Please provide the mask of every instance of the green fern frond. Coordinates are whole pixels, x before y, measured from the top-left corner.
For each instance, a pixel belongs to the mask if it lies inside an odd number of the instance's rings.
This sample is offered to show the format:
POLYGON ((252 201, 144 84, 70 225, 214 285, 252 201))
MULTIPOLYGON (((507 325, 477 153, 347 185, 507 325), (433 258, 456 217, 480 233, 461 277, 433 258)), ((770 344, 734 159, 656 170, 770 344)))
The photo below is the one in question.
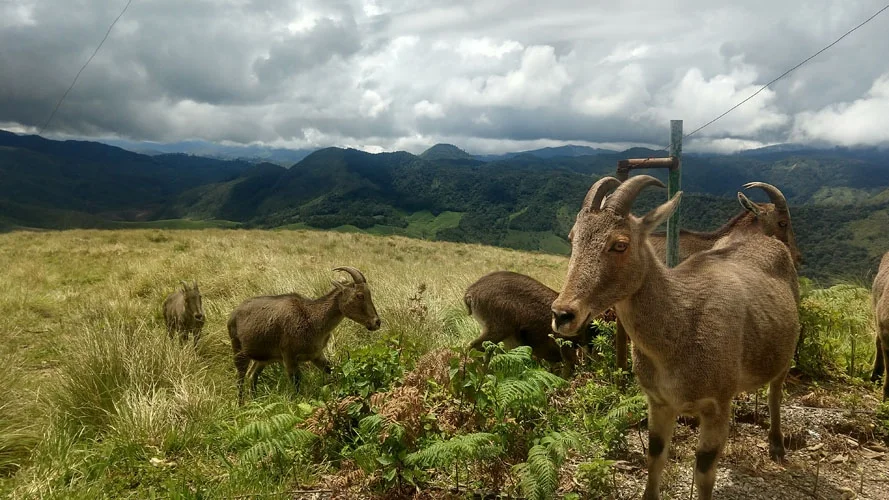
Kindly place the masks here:
POLYGON ((243 453, 241 455, 241 460, 250 463, 257 463, 274 454, 279 451, 271 441, 261 441, 256 443, 243 453))
POLYGON ((645 413, 645 409, 647 405, 647 401, 644 395, 641 394, 621 399, 618 405, 611 409, 606 415, 606 419, 610 421, 625 421, 630 414, 639 417, 645 413))
POLYGON ((377 435, 383 427, 384 419, 380 414, 373 414, 363 418, 359 422, 359 431, 363 436, 377 435))
POLYGON ((531 348, 528 346, 520 346, 504 353, 494 355, 490 361, 489 366, 492 371, 499 376, 504 377, 513 377, 518 376, 527 368, 533 365, 533 360, 531 356, 531 348))
POLYGON ((419 451, 409 454, 406 458, 406 463, 423 467, 451 467, 454 463, 472 460, 481 460, 495 457, 502 452, 502 447, 497 443, 495 434, 485 433, 472 433, 474 434, 459 435, 445 441, 437 441, 419 451))
POLYGON ((546 395, 547 391, 565 384, 565 380, 545 370, 539 369, 530 369, 521 373, 518 379, 512 378, 504 380, 497 386, 496 398, 498 403, 504 408, 515 409, 525 407, 542 407, 546 402, 546 395))
POLYGON ((569 449, 579 447, 582 438, 579 433, 572 431, 551 431, 529 450, 527 462, 513 466, 513 471, 518 475, 523 493, 529 500, 541 500, 552 498, 558 486, 558 470, 567 456, 569 449))

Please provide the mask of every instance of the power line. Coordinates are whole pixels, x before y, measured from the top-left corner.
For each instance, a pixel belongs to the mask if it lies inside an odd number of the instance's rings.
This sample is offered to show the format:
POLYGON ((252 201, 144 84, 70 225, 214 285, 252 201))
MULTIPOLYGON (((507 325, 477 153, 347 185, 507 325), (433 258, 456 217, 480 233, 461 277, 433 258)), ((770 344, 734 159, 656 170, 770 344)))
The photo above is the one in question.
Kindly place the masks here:
POLYGON ((105 35, 92 54, 76 74, 71 84, 60 98, 49 117, 39 131, 37 135, 42 135, 44 131, 55 115, 62 103, 65 99, 76 83, 79 77, 96 55, 109 36, 113 28, 126 11, 132 2, 132 0, 128 0, 123 9, 110 25, 105 35))
POLYGON ((691 132, 682 137, 687 138, 719 120, 745 103, 776 82, 783 78, 833 46, 853 32, 860 28, 889 8, 889 3, 874 14, 829 44, 796 65, 786 71, 766 84, 749 96, 733 106, 718 116, 691 132))
MULTIPOLYGON (((878 11, 856 26, 846 32, 841 36, 832 42, 761 87, 752 94, 713 119, 689 133, 683 135, 683 139, 687 138, 719 120, 739 107, 754 97, 773 84, 805 64, 817 56, 834 46, 840 41, 878 16, 889 8, 889 3, 878 11)), ((670 150, 670 144, 655 151, 657 152, 670 150)), ((649 161, 649 157, 644 161, 649 161)))

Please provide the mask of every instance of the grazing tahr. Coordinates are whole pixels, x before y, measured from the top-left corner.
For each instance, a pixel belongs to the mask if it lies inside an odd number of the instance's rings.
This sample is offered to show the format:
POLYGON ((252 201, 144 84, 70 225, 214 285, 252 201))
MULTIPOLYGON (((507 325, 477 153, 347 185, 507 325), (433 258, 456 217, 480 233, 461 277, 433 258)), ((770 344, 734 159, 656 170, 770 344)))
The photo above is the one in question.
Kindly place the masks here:
POLYGON ((187 342, 189 334, 192 336, 194 345, 198 343, 205 320, 202 304, 202 297, 198 287, 197 281, 193 281, 193 286, 189 287, 185 281, 181 281, 182 288, 167 296, 163 304, 163 315, 169 336, 171 340, 177 332, 179 334, 181 343, 187 342))
POLYGON ((346 284, 333 280, 334 288, 324 296, 314 299, 295 293, 272 296, 260 296, 247 299, 232 312, 227 324, 234 354, 234 363, 237 370, 238 396, 239 403, 243 403, 244 395, 243 385, 252 360, 253 364, 250 375, 251 388, 255 393, 256 381, 266 365, 282 361, 286 371, 294 385, 298 388, 300 379, 299 362, 309 361, 327 373, 331 371, 330 364, 324 353, 333 329, 346 317, 374 331, 380 328, 381 321, 371 297, 371 293, 364 275, 353 267, 337 267, 333 271, 343 271, 351 276, 353 282, 346 284))
POLYGON ((872 305, 877 328, 876 335, 876 355, 872 377, 872 381, 877 381, 883 375, 883 401, 889 401, 889 373, 886 369, 889 365, 889 251, 883 255, 872 289, 872 305))
MULTIPOLYGON (((716 231, 702 232, 687 230, 680 230, 679 245, 679 263, 694 253, 710 249, 720 239, 734 232, 759 231, 768 236, 773 236, 787 245, 797 269, 803 260, 796 242, 787 201, 781 191, 773 185, 761 182, 751 182, 744 185, 745 189, 759 188, 769 196, 771 203, 758 203, 754 202, 741 193, 737 194, 743 210, 716 231)), ((619 326, 615 334, 615 339, 618 369, 627 370, 626 351, 627 338, 623 327, 619 326)), ((665 262, 666 250, 666 232, 655 232, 650 235, 649 240, 660 258, 665 262)))
POLYGON ((481 350, 483 342, 490 341, 494 343, 503 342, 508 349, 521 345, 530 346, 535 357, 555 363, 564 362, 563 375, 567 377, 573 373, 577 360, 576 347, 588 347, 595 328, 592 324, 583 330, 578 338, 567 339, 567 344, 560 346, 550 335, 561 337, 551 328, 551 305, 559 293, 530 276, 508 271, 495 271, 482 277, 467 288, 463 299, 468 312, 481 326, 481 335, 470 344, 470 348, 481 350))
POLYGON ((567 336, 581 329, 592 316, 613 305, 633 344, 634 369, 649 404, 649 465, 644 499, 659 499, 660 478, 664 468, 677 415, 692 415, 700 418, 700 434, 696 453, 695 478, 701 500, 711 498, 716 476, 716 466, 729 433, 732 398, 741 391, 752 391, 769 382, 770 456, 779 460, 785 453, 780 418, 782 388, 799 335, 798 301, 799 295, 796 269, 787 245, 758 231, 731 233, 716 242, 712 249, 696 253, 674 268, 667 268, 648 240, 652 231, 667 219, 679 204, 681 193, 639 219, 629 213, 634 200, 645 186, 664 184, 652 177, 641 175, 622 183, 614 178, 604 178, 593 185, 572 229, 572 249, 565 286, 552 307, 554 329, 567 336), (617 186, 616 191, 599 207, 604 194, 617 186))

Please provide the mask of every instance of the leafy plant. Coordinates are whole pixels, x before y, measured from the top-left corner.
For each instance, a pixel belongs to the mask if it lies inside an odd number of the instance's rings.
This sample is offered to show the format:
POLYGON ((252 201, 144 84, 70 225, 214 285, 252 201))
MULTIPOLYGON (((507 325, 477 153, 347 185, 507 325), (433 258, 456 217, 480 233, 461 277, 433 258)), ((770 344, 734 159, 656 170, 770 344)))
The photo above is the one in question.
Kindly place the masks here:
POLYGON ((602 458, 596 458, 596 459, 579 464, 577 470, 577 478, 587 488, 587 492, 590 497, 600 498, 609 496, 613 491, 613 471, 612 466, 615 461, 602 458))
POLYGON ((847 284, 841 284, 825 289, 811 289, 807 286, 802 287, 801 303, 800 307, 801 335, 797 353, 797 368, 808 375, 817 378, 828 376, 844 370, 851 376, 860 377, 867 375, 867 365, 874 355, 874 348, 872 344, 872 314, 870 310, 870 291, 863 287, 847 284))
POLYGON ((531 348, 526 345, 507 351, 500 345, 484 342, 485 354, 471 350, 460 367, 461 359, 453 358, 450 372, 452 388, 457 396, 473 402, 475 411, 482 418, 490 412, 496 420, 502 421, 509 417, 526 419, 539 414, 545 408, 548 391, 564 385, 565 380, 539 367, 531 357, 531 348), (490 357, 490 362, 484 363, 485 357, 490 357))
POLYGON ((471 433, 473 434, 458 435, 443 441, 435 441, 425 448, 407 456, 407 463, 428 468, 442 468, 449 469, 453 467, 455 487, 459 492, 460 484, 460 470, 461 466, 465 467, 472 462, 494 458, 503 452, 502 448, 498 443, 498 437, 490 433, 471 433))
POLYGON ((406 368, 402 362, 401 347, 402 340, 398 338, 387 336, 380 341, 367 345, 359 347, 350 353, 348 359, 339 366, 340 378, 335 390, 338 396, 359 396, 365 398, 376 392, 389 388, 394 382, 402 377, 406 368))
POLYGON ((282 401, 266 405, 258 404, 242 412, 242 417, 250 421, 238 430, 232 444, 236 448, 243 448, 239 455, 242 464, 256 464, 262 468, 268 467, 279 476, 283 476, 295 464, 307 459, 307 451, 318 436, 297 426, 314 410, 310 404, 299 404, 295 410, 282 401))
POLYGON ((534 446, 528 451, 528 458, 526 462, 514 466, 513 470, 519 476, 521 489, 526 497, 531 500, 541 500, 552 498, 558 486, 558 470, 564 461, 570 449, 578 447, 581 440, 579 433, 571 431, 550 431, 536 442, 534 446))

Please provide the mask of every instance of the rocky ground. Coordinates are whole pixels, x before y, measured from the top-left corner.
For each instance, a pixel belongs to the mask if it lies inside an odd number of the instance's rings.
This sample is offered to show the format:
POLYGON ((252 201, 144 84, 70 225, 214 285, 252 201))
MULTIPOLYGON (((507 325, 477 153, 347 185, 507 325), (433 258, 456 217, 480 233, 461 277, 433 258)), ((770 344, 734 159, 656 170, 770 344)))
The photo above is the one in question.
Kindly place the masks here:
MULTIPOLYGON (((754 411, 755 404, 752 396, 737 399, 735 417, 724 457, 719 463, 717 481, 714 496, 721 499, 889 499, 889 454, 885 436, 875 435, 874 410, 878 403, 873 390, 846 386, 814 388, 796 381, 789 381, 782 411, 783 426, 788 448, 784 464, 779 464, 769 460, 767 441, 768 411, 764 398, 759 398, 759 412, 754 411)), ((663 498, 697 498, 690 495, 697 431, 693 423, 678 424, 673 440, 670 463, 664 474, 663 498)), ((637 439, 630 439, 630 455, 617 464, 615 499, 640 498, 647 478, 643 443, 647 443, 647 433, 642 431, 637 439)))

